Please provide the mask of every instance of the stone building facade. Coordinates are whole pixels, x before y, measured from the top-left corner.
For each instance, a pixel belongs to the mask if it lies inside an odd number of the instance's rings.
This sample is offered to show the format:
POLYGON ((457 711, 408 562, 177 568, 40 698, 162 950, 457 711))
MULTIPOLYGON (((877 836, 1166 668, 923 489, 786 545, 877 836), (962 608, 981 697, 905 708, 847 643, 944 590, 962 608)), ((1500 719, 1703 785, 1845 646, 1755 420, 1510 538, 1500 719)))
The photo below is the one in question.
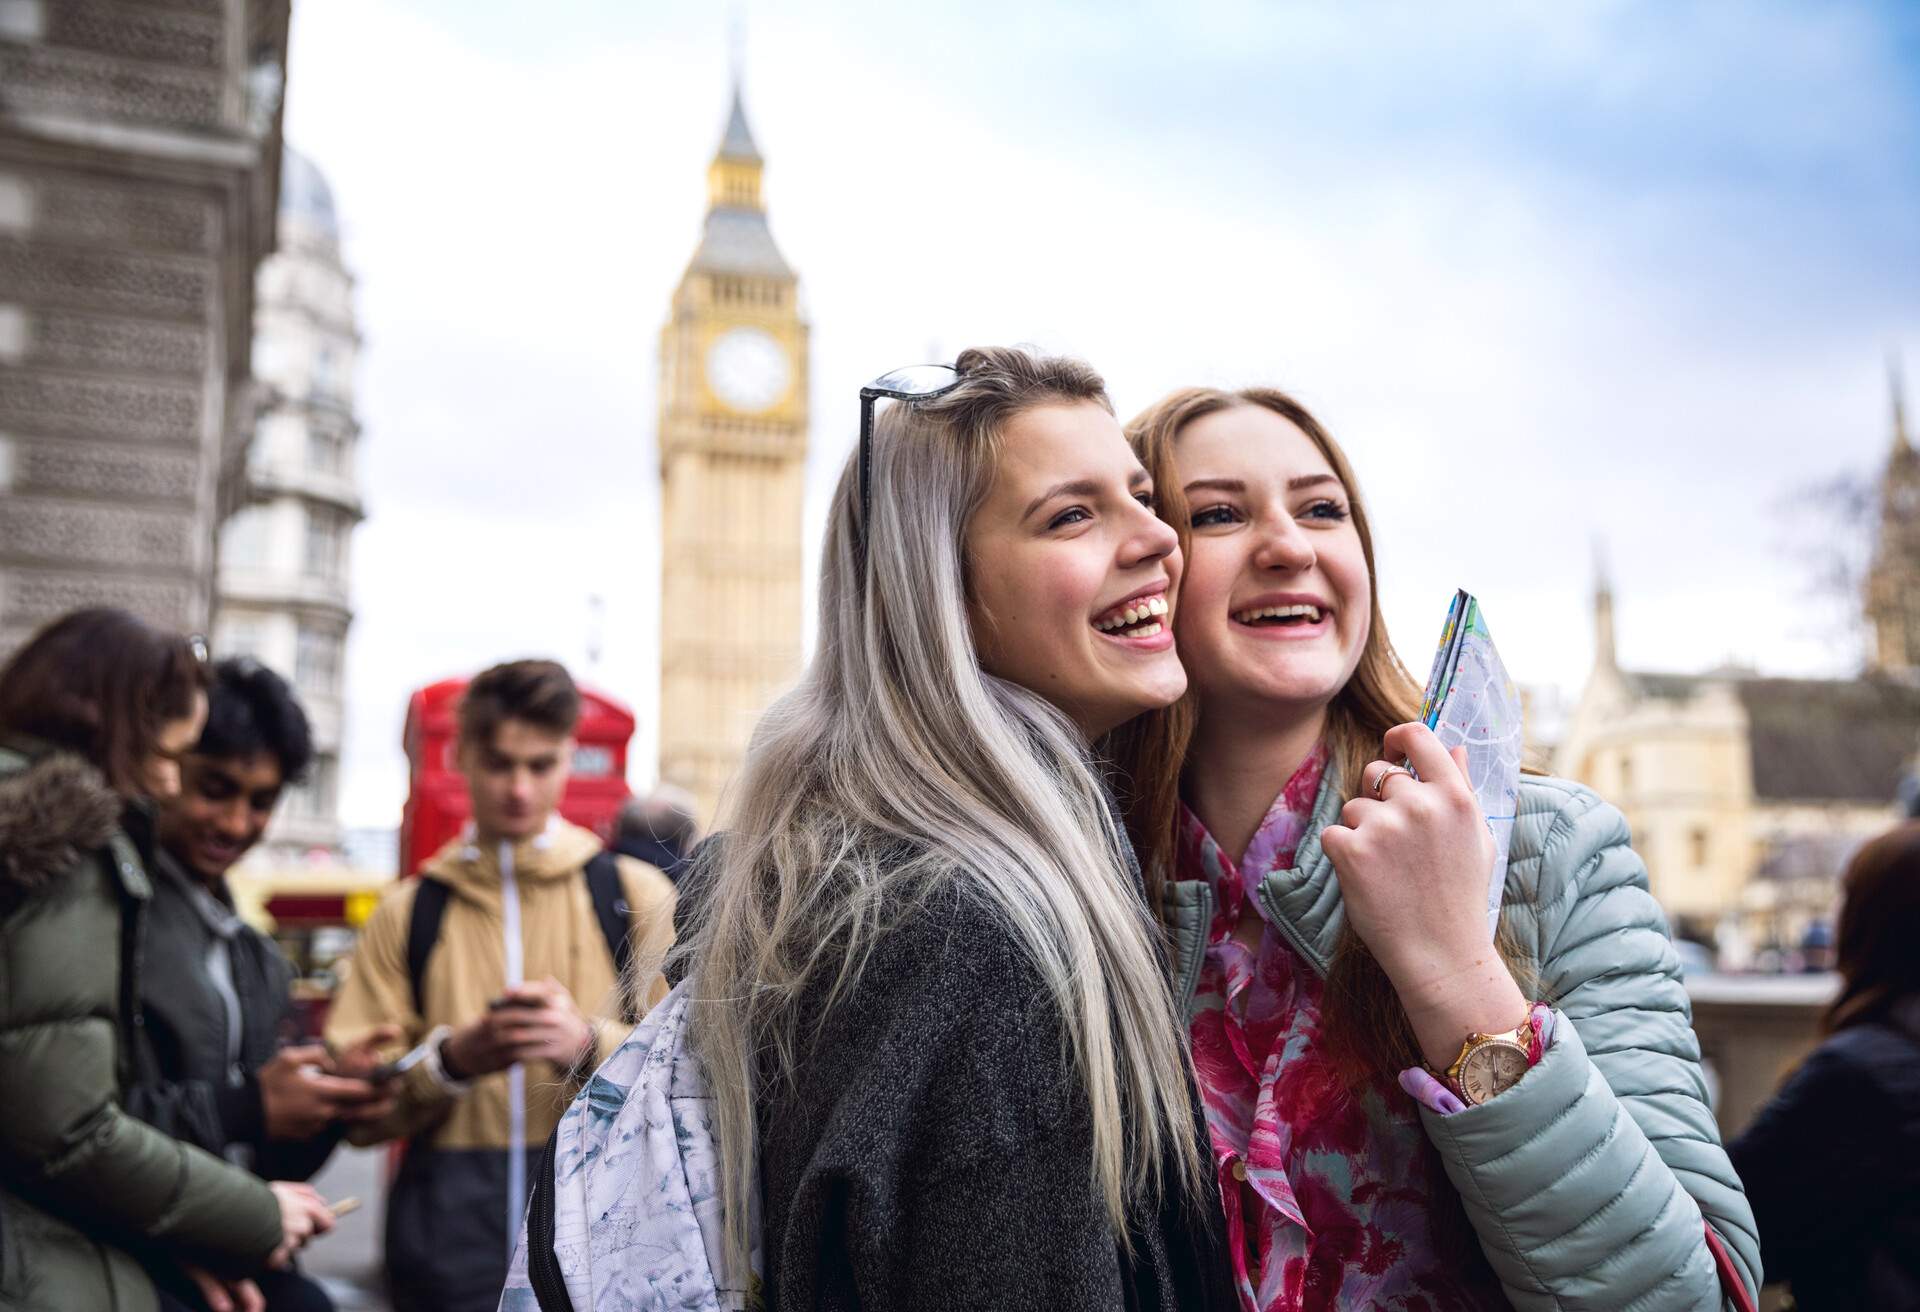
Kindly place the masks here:
POLYGON ((328 182, 312 162, 289 146, 283 153, 278 246, 258 270, 253 362, 259 398, 255 430, 246 463, 243 502, 221 528, 213 650, 220 655, 252 655, 291 681, 310 717, 317 751, 311 773, 278 810, 258 855, 261 863, 278 864, 340 849, 337 797, 345 683, 346 638, 352 617, 349 593, 351 531, 364 516, 354 464, 360 429, 355 413, 353 381, 360 340, 352 301, 353 279, 341 260, 338 219, 328 182))
POLYGON ((1733 667, 1688 675, 1624 670, 1615 656, 1612 590, 1603 579, 1595 591, 1595 664, 1554 757, 1555 772, 1590 784, 1626 814, 1657 900, 1689 936, 1719 941, 1728 965, 1743 965, 1758 948, 1796 949, 1812 925, 1830 919, 1837 896, 1837 877, 1854 846, 1900 819, 1912 792, 1920 743, 1920 688, 1907 635, 1920 636, 1920 466, 1907 440, 1896 391, 1894 448, 1884 477, 1879 551, 1861 603, 1879 636, 1866 672, 1854 679, 1785 679, 1733 667))
POLYGON ((252 421, 251 348, 255 268, 273 244, 288 0, 8 0, 0 6, 0 651, 11 650, 45 620, 76 606, 113 603, 177 628, 205 628, 212 604, 215 524, 234 499, 252 421))
POLYGON ((711 820, 724 788, 740 762, 755 720, 778 690, 798 674, 802 625, 802 518, 808 421, 808 329, 800 313, 797 277, 773 241, 761 192, 763 165, 736 89, 722 143, 708 171, 709 203, 702 239, 673 296, 669 321, 662 334, 658 441, 662 476, 663 572, 660 776, 694 793, 703 825, 711 820))

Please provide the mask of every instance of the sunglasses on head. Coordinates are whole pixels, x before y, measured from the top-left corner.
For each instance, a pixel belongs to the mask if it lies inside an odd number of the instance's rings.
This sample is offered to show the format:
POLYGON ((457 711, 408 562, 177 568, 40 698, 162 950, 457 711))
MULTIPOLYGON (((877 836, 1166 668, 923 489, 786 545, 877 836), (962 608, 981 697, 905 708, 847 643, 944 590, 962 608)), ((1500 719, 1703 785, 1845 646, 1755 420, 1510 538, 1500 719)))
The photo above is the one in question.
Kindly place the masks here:
POLYGON ((861 411, 859 446, 859 480, 860 512, 858 522, 857 548, 864 568, 870 519, 871 441, 875 405, 878 400, 887 399, 911 402, 933 399, 953 390, 962 380, 962 376, 952 365, 928 364, 899 368, 882 375, 860 389, 861 411))

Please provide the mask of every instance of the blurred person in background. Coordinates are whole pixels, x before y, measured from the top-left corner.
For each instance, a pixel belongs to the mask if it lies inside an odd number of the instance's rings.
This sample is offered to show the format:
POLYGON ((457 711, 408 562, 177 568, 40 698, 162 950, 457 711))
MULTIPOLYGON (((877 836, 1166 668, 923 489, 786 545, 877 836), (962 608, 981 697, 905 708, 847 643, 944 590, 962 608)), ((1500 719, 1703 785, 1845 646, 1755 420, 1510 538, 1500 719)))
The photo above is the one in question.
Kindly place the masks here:
POLYGON ((699 834, 693 795, 671 784, 660 784, 645 796, 629 799, 622 807, 618 817, 614 846, 616 851, 655 866, 677 884, 681 871, 697 842, 699 834))
POLYGON ((608 852, 593 834, 559 816, 582 701, 569 672, 555 661, 523 660, 496 666, 473 678, 460 705, 457 759, 468 786, 472 816, 468 828, 427 861, 419 878, 398 881, 368 920, 327 1022, 327 1037, 336 1050, 363 1044, 384 1026, 398 1026, 411 1048, 393 1087, 397 1100, 390 1114, 349 1129, 355 1144, 405 1137, 408 1145, 388 1200, 385 1247, 389 1285, 399 1312, 493 1312, 524 1212, 528 1174, 573 1093, 628 1034, 632 1020, 666 993, 656 969, 672 939, 674 885, 654 866, 608 852), (638 996, 629 998, 620 968, 631 958, 638 996))
POLYGON ((1755 1225, 1708 1108, 1677 957, 1620 814, 1578 783, 1522 776, 1497 940, 1486 913, 1495 846, 1458 750, 1450 754, 1419 717, 1422 692, 1393 651, 1379 609, 1371 532, 1354 472, 1333 437, 1290 396, 1261 389, 1177 391, 1135 419, 1128 431, 1160 494, 1158 509, 1184 537, 1187 563, 1173 624, 1191 692, 1176 708, 1144 717, 1118 754, 1150 880, 1168 918, 1243 1310, 1357 1309, 1632 1307, 1647 1312, 1751 1304, 1760 1269, 1755 1225))
POLYGON ((1907 1312, 1920 1308, 1920 823, 1906 823, 1866 843, 1851 861, 1842 879, 1844 900, 1837 925, 1837 966, 1842 988, 1823 1019, 1824 1038, 1729 1149, 1755 1211, 1768 1277, 1788 1282, 1801 1312, 1839 1312, 1843 1309, 1907 1312))
MULTIPOLYGON (((286 787, 301 780, 312 759, 308 720, 284 679, 249 657, 216 663, 207 692, 207 719, 196 744, 180 760, 180 791, 158 804, 142 985, 145 1038, 153 1055, 152 1079, 129 1091, 128 1109, 156 1126, 271 1180, 306 1180, 319 1170, 349 1125, 378 1119, 392 1111, 393 1097, 365 1077, 377 1063, 373 1048, 398 1039, 397 1027, 383 1027, 337 1060, 319 1044, 282 1047, 296 1037, 291 965, 272 940, 239 919, 226 876, 260 840, 286 787)), ((327 1312, 332 1302, 318 1284, 290 1268, 255 1277, 269 1312, 327 1312)))
POLYGON ((181 761, 198 738, 206 715, 204 649, 117 610, 76 611, 40 630, 0 672, 0 954, 8 983, 0 998, 0 1088, 6 1091, 0 1134, 0 1305, 37 1312, 143 1312, 158 1307, 259 1307, 260 1295, 246 1277, 285 1262, 308 1237, 331 1228, 332 1216, 315 1192, 303 1184, 268 1184, 241 1168, 138 1120, 122 1108, 122 1094, 151 1079, 138 1009, 143 925, 152 883, 126 825, 145 826, 148 801, 178 792, 181 761))

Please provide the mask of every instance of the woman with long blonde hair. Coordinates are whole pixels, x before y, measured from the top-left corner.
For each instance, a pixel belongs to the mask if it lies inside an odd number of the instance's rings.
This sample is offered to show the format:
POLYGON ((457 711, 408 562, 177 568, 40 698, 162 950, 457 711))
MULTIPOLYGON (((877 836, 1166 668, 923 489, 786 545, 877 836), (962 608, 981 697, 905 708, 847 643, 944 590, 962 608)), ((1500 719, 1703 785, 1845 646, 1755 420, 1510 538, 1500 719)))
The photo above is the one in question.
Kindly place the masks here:
POLYGON ((1136 805, 1132 816, 1154 894, 1168 915, 1241 1307, 1245 1309, 1628 1308, 1647 1310, 1749 1305, 1760 1279, 1755 1225, 1708 1108, 1676 955, 1620 815, 1581 785, 1537 775, 1522 778, 1497 935, 1487 927, 1486 894, 1495 848, 1457 750, 1451 755, 1418 719, 1419 689, 1394 654, 1380 612, 1371 532, 1353 469, 1329 433, 1291 396, 1261 389, 1177 391, 1135 419, 1128 433, 1187 552, 1175 629, 1191 686, 1184 702, 1132 726, 1119 760, 1139 799, 1164 791, 1166 754, 1183 759, 1177 805, 1136 805))
POLYGON ((1098 376, 1082 363, 1009 348, 965 351, 954 366, 899 371, 862 392, 865 405, 891 398, 840 481, 829 515, 821 577, 819 649, 799 685, 764 716, 724 816, 725 837, 695 863, 687 905, 700 908, 683 952, 693 991, 690 1032, 713 1094, 730 1256, 737 1272, 761 1243, 767 1308, 1230 1308, 1193 1088, 1165 958, 1094 744, 1142 711, 1174 702, 1186 685, 1167 627, 1181 567, 1176 535, 1152 513, 1152 484, 1127 446, 1098 376))

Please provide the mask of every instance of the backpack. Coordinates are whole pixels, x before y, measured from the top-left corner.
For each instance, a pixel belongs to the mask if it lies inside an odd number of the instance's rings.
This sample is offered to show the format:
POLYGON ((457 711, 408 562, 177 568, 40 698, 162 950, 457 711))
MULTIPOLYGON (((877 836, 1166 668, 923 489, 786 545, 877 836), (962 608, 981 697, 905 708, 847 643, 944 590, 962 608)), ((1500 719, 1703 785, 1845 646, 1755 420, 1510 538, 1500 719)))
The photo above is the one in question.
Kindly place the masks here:
MULTIPOLYGON (((630 908, 621 885, 615 853, 603 849, 584 866, 584 873, 596 919, 612 959, 617 980, 625 982, 632 953, 630 908)), ((423 1015, 424 979, 429 955, 438 937, 451 889, 444 881, 423 873, 410 912, 407 942, 407 967, 414 1008, 423 1015)), ((620 992, 623 1021, 630 1024, 639 1018, 624 986, 620 992)))
POLYGON ((690 987, 684 980, 642 1020, 624 1044, 599 1068, 569 1106, 549 1140, 534 1176, 532 1194, 499 1307, 502 1312, 737 1312, 759 1304, 758 1187, 751 1189, 750 1232, 755 1235, 749 1289, 724 1287, 724 1229, 719 1186, 719 1160, 706 1081, 687 1039, 690 987))

